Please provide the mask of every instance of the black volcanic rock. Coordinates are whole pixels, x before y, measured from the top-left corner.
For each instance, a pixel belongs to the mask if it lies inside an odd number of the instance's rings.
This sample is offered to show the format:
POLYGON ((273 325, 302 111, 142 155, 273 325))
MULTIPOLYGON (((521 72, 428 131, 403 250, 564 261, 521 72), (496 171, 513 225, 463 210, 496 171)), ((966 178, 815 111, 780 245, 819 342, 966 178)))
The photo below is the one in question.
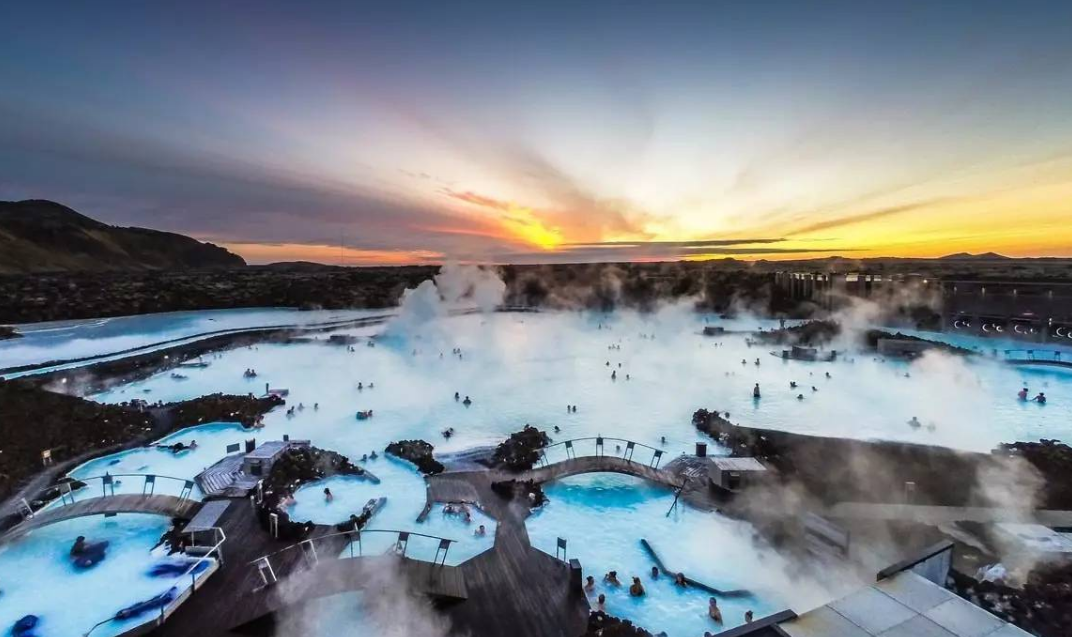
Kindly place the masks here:
POLYGON ((433 457, 434 446, 423 440, 404 440, 390 443, 385 449, 386 453, 406 460, 416 465, 421 472, 430 475, 441 473, 445 470, 444 466, 433 457))
POLYGON ((534 427, 526 425, 522 431, 514 433, 497 447, 491 461, 493 467, 517 472, 531 469, 540 459, 540 450, 550 444, 550 438, 546 433, 534 427))
POLYGON ((14 327, 8 326, 0 325, 0 340, 12 339, 21 337, 21 335, 16 331, 14 327))
POLYGON ((238 267, 246 265, 243 259, 221 247, 178 234, 140 228, 126 228, 107 225, 80 214, 60 204, 45 200, 27 200, 16 202, 0 202, 0 273, 36 273, 70 271, 144 270, 238 267))

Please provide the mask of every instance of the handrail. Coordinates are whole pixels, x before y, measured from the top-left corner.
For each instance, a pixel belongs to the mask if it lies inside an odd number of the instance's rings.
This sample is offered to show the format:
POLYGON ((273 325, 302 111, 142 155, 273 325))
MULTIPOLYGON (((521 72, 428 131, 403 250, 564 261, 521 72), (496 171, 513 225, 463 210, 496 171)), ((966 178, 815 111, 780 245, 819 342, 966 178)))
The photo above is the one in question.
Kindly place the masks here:
MULTIPOLYGON (((182 483, 183 487, 177 497, 181 500, 185 500, 191 497, 196 484, 193 479, 182 478, 164 475, 145 473, 123 473, 115 474, 107 473, 103 475, 91 476, 81 478, 68 475, 71 480, 82 482, 89 486, 89 481, 96 480, 101 480, 102 497, 115 496, 115 478, 135 478, 140 477, 144 479, 142 486, 142 495, 150 496, 155 495, 155 487, 157 479, 169 480, 182 483)), ((76 490, 70 487, 71 482, 61 483, 61 501, 64 506, 68 505, 67 496, 71 496, 71 503, 74 503, 74 494, 76 490), (62 489, 65 484, 66 490, 62 489)))
POLYGON ((567 457, 565 461, 574 460, 580 457, 603 457, 607 455, 604 451, 606 442, 626 443, 625 448, 621 450, 621 456, 615 454, 611 457, 618 457, 630 463, 636 462, 633 458, 635 448, 639 447, 650 450, 653 454, 647 466, 657 469, 665 451, 645 444, 621 438, 601 436, 577 438, 563 441, 543 447, 539 450, 540 454, 540 461, 544 467, 554 464, 548 461, 547 450, 560 446, 564 446, 567 457), (574 447, 574 442, 584 442, 586 441, 595 441, 595 453, 589 456, 577 456, 574 447))
POLYGON ((290 545, 267 554, 249 562, 248 565, 254 565, 259 561, 273 557, 295 548, 299 548, 304 542, 315 542, 339 536, 346 536, 351 537, 355 535, 359 536, 366 533, 393 533, 398 535, 405 534, 407 538, 413 536, 426 538, 451 543, 457 543, 457 540, 410 531, 397 530, 393 529, 356 529, 352 530, 336 532, 312 538, 290 545))
MULTIPOLYGON (((226 540, 226 535, 221 527, 210 527, 182 533, 188 533, 192 535, 199 532, 214 531, 218 540, 206 553, 193 562, 182 573, 171 580, 171 585, 162 590, 166 591, 175 586, 189 575, 191 579, 190 595, 197 590, 197 577, 196 570, 201 563, 209 561, 218 561, 212 555, 219 556, 218 562, 222 562, 221 547, 226 540)), ((184 601, 185 590, 172 601, 161 606, 159 617, 156 621, 157 626, 162 625, 168 615, 184 601)), ((114 615, 113 616, 96 624, 85 633, 83 637, 88 637, 99 627, 116 619, 114 615)), ((144 625, 145 621, 138 625, 144 625)))
POLYGON ((592 437, 587 437, 575 438, 551 444, 541 448, 544 450, 558 446, 581 441, 607 441, 632 443, 636 446, 641 447, 655 451, 663 451, 663 450, 638 442, 626 439, 603 436, 596 436, 592 437))

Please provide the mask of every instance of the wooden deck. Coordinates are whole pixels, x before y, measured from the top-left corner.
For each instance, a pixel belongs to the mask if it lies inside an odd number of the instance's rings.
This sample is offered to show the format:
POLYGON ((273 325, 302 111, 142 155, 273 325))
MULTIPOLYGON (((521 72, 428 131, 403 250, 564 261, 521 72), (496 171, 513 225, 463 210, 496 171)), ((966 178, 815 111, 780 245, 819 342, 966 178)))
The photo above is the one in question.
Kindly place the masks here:
POLYGON ((188 499, 181 499, 175 496, 167 495, 120 494, 86 499, 65 505, 60 505, 37 512, 33 517, 23 521, 0 537, 0 543, 11 541, 34 529, 66 520, 91 515, 113 515, 123 513, 140 513, 157 514, 172 517, 190 517, 201 505, 200 501, 188 499))
POLYGON ((240 632, 255 631, 258 626, 267 624, 266 617, 310 600, 346 592, 381 588, 388 583, 392 586, 390 594, 412 594, 425 596, 438 601, 464 601, 468 596, 464 577, 459 567, 438 565, 399 557, 385 555, 381 556, 343 559, 328 556, 313 567, 297 570, 275 584, 247 593, 239 599, 245 617, 232 629, 240 632))

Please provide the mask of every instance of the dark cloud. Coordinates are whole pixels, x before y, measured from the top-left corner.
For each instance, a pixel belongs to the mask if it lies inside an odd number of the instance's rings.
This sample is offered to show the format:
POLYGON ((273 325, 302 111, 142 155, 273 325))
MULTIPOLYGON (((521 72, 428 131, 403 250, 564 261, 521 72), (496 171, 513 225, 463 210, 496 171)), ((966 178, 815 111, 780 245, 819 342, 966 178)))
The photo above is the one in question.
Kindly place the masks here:
POLYGON ((935 198, 902 205, 888 207, 846 215, 836 218, 808 224, 791 230, 784 234, 791 236, 840 227, 891 216, 926 208, 950 200, 945 198, 935 198))
POLYGON ((481 230, 477 221, 454 215, 446 210, 391 196, 387 193, 190 148, 160 142, 144 137, 100 128, 0 102, 0 198, 53 198, 109 223, 144 226, 177 231, 224 241, 307 243, 338 243, 341 237, 356 248, 385 249, 421 247, 439 251, 468 250, 463 233, 440 233, 426 230, 434 227, 481 230))

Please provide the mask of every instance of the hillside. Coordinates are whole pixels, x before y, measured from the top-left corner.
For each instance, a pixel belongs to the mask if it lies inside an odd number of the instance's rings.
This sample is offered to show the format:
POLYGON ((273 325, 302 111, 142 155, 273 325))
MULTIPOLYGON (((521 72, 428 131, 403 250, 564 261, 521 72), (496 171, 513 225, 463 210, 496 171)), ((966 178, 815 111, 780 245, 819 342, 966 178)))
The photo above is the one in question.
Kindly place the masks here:
POLYGON ((104 271, 212 268, 245 266, 242 258, 216 245, 201 242, 183 235, 140 228, 127 228, 112 226, 96 221, 60 204, 44 200, 28 200, 16 202, 0 201, 0 274, 22 274, 76 271, 104 271))

